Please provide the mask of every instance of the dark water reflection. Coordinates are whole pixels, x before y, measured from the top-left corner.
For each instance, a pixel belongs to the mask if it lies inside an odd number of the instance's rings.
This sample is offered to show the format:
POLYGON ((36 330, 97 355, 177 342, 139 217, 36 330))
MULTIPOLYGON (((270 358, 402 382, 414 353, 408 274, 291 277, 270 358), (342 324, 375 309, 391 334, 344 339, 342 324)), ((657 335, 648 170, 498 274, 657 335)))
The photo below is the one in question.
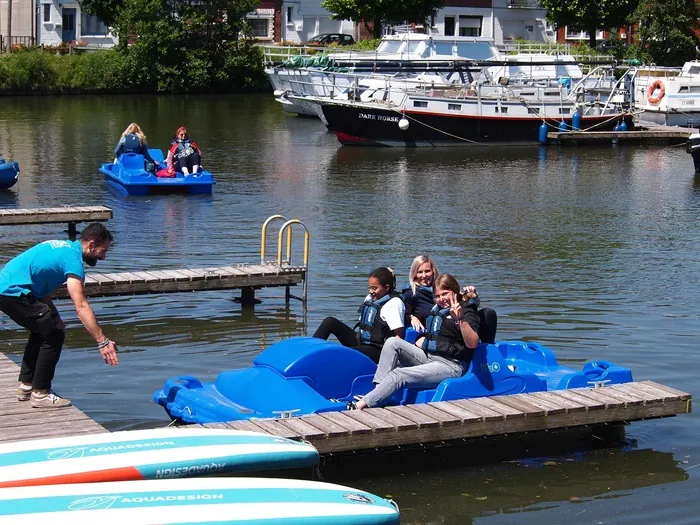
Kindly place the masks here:
MULTIPOLYGON (((283 290, 260 291, 263 304, 245 312, 229 292, 112 298, 92 302, 107 333, 121 345, 121 364, 116 370, 104 366, 68 303, 60 305, 70 329, 54 387, 87 413, 112 429, 167 425, 166 414, 149 399, 167 376, 189 373, 210 381, 221 369, 248 366, 258 351, 281 338, 308 333, 329 313, 350 321, 366 288, 366 274, 377 265, 392 265, 404 282, 412 256, 423 251, 434 255, 441 269, 478 286, 484 303, 498 309, 500 337, 536 340, 553 348, 564 363, 603 358, 631 367, 636 379, 651 379, 695 393, 698 343, 698 288, 700 183, 683 148, 632 147, 568 148, 507 147, 419 150, 342 148, 315 120, 287 117, 267 96, 6 98, 0 102, 0 155, 19 161, 23 170, 17 187, 0 194, 1 207, 57 206, 64 204, 104 204, 113 208, 116 242, 100 271, 247 263, 259 260, 260 228, 265 218, 276 213, 303 220, 312 232, 308 313, 297 304, 284 305, 283 290), (217 182, 212 196, 129 197, 106 186, 96 168, 108 158, 121 131, 132 119, 142 125, 152 146, 165 147, 177 126, 185 124, 204 151, 204 165, 215 174, 217 182)), ((547 520, 552 523, 694 523, 699 458, 697 416, 690 416, 636 423, 627 429, 625 445, 574 452, 538 452, 536 462, 507 460, 417 471, 407 457, 405 472, 384 474, 381 461, 365 476, 349 472, 335 478, 393 497, 401 504, 406 523, 531 523, 547 520)), ((64 236, 59 224, 0 229, 0 263, 39 240, 64 236)), ((26 337, 8 319, 0 317, 2 349, 18 360, 26 337)))

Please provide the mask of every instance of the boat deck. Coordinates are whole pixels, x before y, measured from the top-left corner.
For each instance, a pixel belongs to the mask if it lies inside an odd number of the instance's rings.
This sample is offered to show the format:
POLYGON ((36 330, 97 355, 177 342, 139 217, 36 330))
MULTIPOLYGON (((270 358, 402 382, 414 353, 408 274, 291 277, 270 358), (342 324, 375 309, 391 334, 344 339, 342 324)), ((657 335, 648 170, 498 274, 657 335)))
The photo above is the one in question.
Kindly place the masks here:
POLYGON ((691 395, 651 381, 643 381, 598 388, 583 388, 560 391, 500 396, 416 405, 366 409, 362 411, 331 412, 296 418, 268 419, 205 424, 204 427, 250 430, 310 441, 323 454, 357 451, 386 447, 433 443, 466 438, 483 437, 591 425, 626 422, 689 413, 692 409, 691 395))
POLYGON ((554 141, 561 144, 573 144, 580 145, 590 143, 610 142, 650 144, 684 144, 692 133, 697 133, 698 129, 655 125, 645 125, 634 131, 583 131, 549 132, 547 136, 548 141, 554 141))
POLYGON ((5 355, 0 353, 0 442, 17 441, 30 439, 71 436, 80 434, 106 432, 107 430, 85 414, 76 407, 46 410, 32 408, 29 402, 20 402, 16 400, 17 378, 19 371, 19 366, 5 355))

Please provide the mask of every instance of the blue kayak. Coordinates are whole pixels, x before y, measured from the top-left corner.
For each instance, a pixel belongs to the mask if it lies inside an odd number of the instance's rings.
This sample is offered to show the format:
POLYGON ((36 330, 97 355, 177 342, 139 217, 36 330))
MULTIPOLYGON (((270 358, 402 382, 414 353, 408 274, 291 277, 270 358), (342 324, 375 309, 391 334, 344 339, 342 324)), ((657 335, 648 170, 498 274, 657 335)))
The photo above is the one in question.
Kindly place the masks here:
POLYGON ((18 176, 20 171, 19 166, 17 162, 6 162, 4 158, 0 158, 0 189, 8 189, 14 185, 18 180, 18 176))
MULTIPOLYGON (((212 187, 215 183, 213 176, 210 172, 203 170, 195 174, 185 175, 178 171, 175 177, 158 177, 151 171, 146 171, 144 155, 132 153, 126 153, 119 156, 116 163, 105 163, 101 165, 100 172, 104 174, 107 181, 122 186, 130 195, 142 195, 165 192, 180 192, 200 194, 212 194, 212 187)), ((163 167, 164 156, 160 149, 148 149, 152 157, 159 165, 154 171, 158 170, 163 167)))
MULTIPOLYGON (((155 392, 154 401, 164 407, 172 419, 187 423, 203 423, 286 416, 299 416, 324 412, 345 410, 347 402, 368 393, 373 387, 372 380, 377 365, 360 352, 333 342, 311 337, 293 337, 270 346, 256 357, 251 368, 223 371, 213 383, 203 383, 191 376, 179 376, 167 380, 162 390, 155 392)), ((433 388, 400 390, 388 401, 391 406, 463 399, 478 397, 589 387, 597 383, 618 384, 632 381, 631 371, 606 361, 587 362, 580 371, 559 365, 553 351, 537 343, 516 341, 501 341, 494 344, 480 344, 466 374, 459 378, 445 380, 433 388)))

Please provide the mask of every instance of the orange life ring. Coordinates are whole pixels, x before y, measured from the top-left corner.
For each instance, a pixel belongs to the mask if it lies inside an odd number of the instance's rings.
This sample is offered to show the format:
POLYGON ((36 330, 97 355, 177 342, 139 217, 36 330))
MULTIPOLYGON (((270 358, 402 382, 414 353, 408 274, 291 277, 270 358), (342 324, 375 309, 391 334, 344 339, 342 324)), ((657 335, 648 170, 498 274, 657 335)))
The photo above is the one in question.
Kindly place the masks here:
POLYGON ((656 80, 648 87, 648 100, 650 104, 658 104, 665 95, 665 88, 664 83, 660 80, 656 80), (655 93, 658 88, 658 92, 656 95, 655 93))

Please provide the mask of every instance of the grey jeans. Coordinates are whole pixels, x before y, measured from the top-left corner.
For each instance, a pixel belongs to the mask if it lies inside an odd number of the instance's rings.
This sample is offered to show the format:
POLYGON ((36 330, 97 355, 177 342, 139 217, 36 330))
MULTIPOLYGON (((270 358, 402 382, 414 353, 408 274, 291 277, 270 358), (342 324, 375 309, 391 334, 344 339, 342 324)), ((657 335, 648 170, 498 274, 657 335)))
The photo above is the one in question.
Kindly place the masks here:
POLYGON ((373 381, 377 386, 363 398, 369 407, 374 407, 380 405, 393 394, 400 389, 407 387, 412 388, 430 388, 436 386, 445 379, 461 377, 465 370, 466 363, 452 361, 439 356, 427 354, 413 344, 409 343, 398 337, 390 337, 383 345, 379 362, 373 381))

